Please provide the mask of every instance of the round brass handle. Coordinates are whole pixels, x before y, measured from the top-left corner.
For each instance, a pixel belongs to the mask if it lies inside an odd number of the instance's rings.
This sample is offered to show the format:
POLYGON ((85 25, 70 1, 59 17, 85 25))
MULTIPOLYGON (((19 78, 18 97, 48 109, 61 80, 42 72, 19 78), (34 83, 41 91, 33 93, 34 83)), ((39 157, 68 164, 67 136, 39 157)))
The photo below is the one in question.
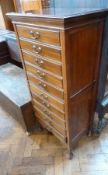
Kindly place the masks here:
POLYGON ((50 113, 48 111, 44 110, 43 111, 46 115, 50 116, 50 113))
POLYGON ((41 60, 39 63, 39 65, 45 64, 43 63, 45 62, 41 60))
POLYGON ((38 74, 40 78, 45 78, 45 75, 47 74, 40 72, 38 69, 37 74, 38 74))
POLYGON ((36 45, 34 45, 31 47, 35 50, 37 48, 36 45))
POLYGON ((32 47, 36 54, 37 54, 41 53, 42 49, 40 46, 33 45, 32 47))
POLYGON ((46 106, 44 107, 50 108, 50 105, 43 101, 42 104, 46 106))
POLYGON ((30 35, 34 36, 35 33, 31 30, 29 33, 30 35))
POLYGON ((50 105, 48 104, 45 105, 47 106, 45 107, 50 108, 50 105))
POLYGON ((38 65, 41 66, 44 64, 44 61, 37 58, 35 60, 38 65))
POLYGON ((37 40, 40 36, 40 33, 39 32, 35 32, 35 37, 37 40))
POLYGON ((41 82, 39 82, 39 86, 40 85, 44 88, 48 87, 47 86, 47 85, 41 82))
POLYGON ((35 32, 31 30, 29 33, 34 39, 38 39, 40 37, 40 33, 39 32, 35 32))
POLYGON ((42 77, 46 77, 44 76, 47 74, 43 73, 41 75, 42 77))
POLYGON ((41 47, 37 47, 36 52, 35 50, 36 54, 37 54, 41 53, 42 49, 41 47))
POLYGON ((38 69, 37 73, 40 74, 41 73, 38 69))
POLYGON ((46 99, 48 99, 48 96, 46 95, 43 97, 46 99))
POLYGON ((42 93, 39 95, 41 96, 46 100, 48 100, 48 96, 42 93))

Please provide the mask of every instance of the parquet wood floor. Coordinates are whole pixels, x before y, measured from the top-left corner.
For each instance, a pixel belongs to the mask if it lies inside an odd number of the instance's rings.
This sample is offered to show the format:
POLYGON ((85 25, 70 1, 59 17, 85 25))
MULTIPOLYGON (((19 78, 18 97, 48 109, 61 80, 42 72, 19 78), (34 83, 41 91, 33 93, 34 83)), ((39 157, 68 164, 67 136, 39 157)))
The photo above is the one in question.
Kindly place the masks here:
POLYGON ((0 107, 0 175, 108 175, 108 127, 105 128, 103 132, 99 138, 90 138, 84 137, 80 142, 74 152, 74 156, 72 160, 67 160, 67 152, 65 147, 52 135, 42 132, 29 136, 27 136, 19 124, 8 114, 0 107))

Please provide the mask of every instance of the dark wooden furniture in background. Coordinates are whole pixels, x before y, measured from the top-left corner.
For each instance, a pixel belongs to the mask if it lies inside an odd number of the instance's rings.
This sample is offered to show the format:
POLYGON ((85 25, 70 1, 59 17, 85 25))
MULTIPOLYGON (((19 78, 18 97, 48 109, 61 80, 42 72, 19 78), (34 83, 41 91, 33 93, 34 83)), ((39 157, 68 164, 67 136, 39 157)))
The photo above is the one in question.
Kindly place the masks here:
POLYGON ((23 69, 18 67, 13 64, 9 63, 5 64, 0 66, 0 106, 11 115, 14 119, 18 121, 21 126, 23 127, 26 132, 32 132, 36 124, 31 101, 31 98, 27 84, 26 78, 23 69))
POLYGON ((44 9, 43 14, 21 14, 11 13, 7 15, 12 19, 17 34, 22 55, 23 64, 25 69, 31 94, 32 96, 32 100, 36 117, 40 123, 57 137, 64 143, 66 144, 71 153, 72 149, 83 134, 87 133, 90 129, 93 121, 95 110, 96 99, 97 91, 98 75, 101 55, 103 31, 106 17, 108 13, 108 9, 79 9, 81 8, 75 9, 71 8, 65 9, 52 8, 50 9, 44 9))
POLYGON ((9 61, 10 56, 9 53, 6 41, 5 40, 3 37, 0 37, 0 65, 8 63, 9 61))
POLYGON ((25 0, 27 1, 23 0, 19 1, 21 0, 14 0, 14 2, 15 8, 17 12, 30 12, 34 11, 38 12, 42 12, 43 8, 46 8, 50 6, 51 7, 53 3, 53 0, 27 0, 29 1, 25 0))
POLYGON ((98 114, 99 120, 96 132, 98 134, 100 134, 105 124, 103 119, 104 119, 105 112, 106 113, 108 113, 108 19, 107 17, 106 22, 104 33, 104 40, 102 52, 102 56, 100 69, 99 76, 98 90, 97 101, 96 110, 98 114))
POLYGON ((22 68, 22 64, 20 56, 20 51, 19 46, 17 42, 16 36, 14 32, 10 32, 9 34, 5 35, 6 42, 8 47, 8 50, 10 55, 11 61, 10 62, 22 68))
POLYGON ((1 29, 0 30, 0 65, 4 64, 9 62, 14 64, 22 68, 22 64, 20 56, 20 52, 16 37, 15 33, 7 30, 1 29))
POLYGON ((15 8, 14 5, 13 0, 0 0, 0 28, 3 28, 8 30, 12 30, 13 32, 13 26, 10 20, 5 14, 8 12, 15 12, 15 8))
POLYGON ((31 97, 27 86, 26 78, 24 72, 24 71, 22 68, 22 64, 21 62, 19 48, 16 40, 16 36, 15 33, 7 30, 0 29, 0 106, 1 106, 22 125, 25 130, 25 131, 30 132, 34 129, 35 125, 36 124, 31 101, 31 97))

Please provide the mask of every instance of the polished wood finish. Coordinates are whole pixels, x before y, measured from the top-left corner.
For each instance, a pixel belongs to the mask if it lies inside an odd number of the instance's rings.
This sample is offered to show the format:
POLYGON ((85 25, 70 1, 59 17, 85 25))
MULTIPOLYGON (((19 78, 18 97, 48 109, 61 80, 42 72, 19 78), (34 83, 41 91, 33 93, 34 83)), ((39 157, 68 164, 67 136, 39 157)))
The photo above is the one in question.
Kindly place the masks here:
POLYGON ((68 32, 66 37, 68 38, 67 45, 69 53, 70 53, 69 58, 68 64, 70 65, 70 76, 71 74, 70 81, 70 97, 75 96, 73 95, 77 94, 85 89, 91 85, 95 82, 96 82, 97 76, 97 70, 99 65, 99 61, 100 53, 99 55, 100 49, 100 45, 102 37, 103 23, 103 22, 99 21, 101 22, 94 21, 94 23, 83 26, 74 30, 73 29, 68 32))
POLYGON ((58 110, 58 108, 62 111, 64 111, 64 105, 63 101, 58 99, 59 98, 56 98, 45 92, 41 89, 34 85, 30 82, 29 84, 31 89, 33 93, 35 93, 40 97, 41 95, 43 99, 47 101, 47 102, 53 104, 58 110))
POLYGON ((17 30, 19 34, 20 37, 24 37, 30 39, 34 39, 32 40, 39 41, 45 43, 57 45, 60 45, 60 34, 59 32, 55 30, 56 31, 45 29, 47 30, 43 29, 45 30, 38 28, 34 27, 34 28, 29 26, 25 26, 17 25, 17 30))
POLYGON ((46 58, 49 58, 54 60, 61 61, 61 50, 58 48, 53 47, 45 45, 43 45, 39 43, 29 41, 29 42, 24 40, 20 40, 20 44, 22 49, 25 50, 27 50, 33 52, 35 54, 40 54, 38 55, 46 58))
POLYGON ((53 73, 59 76, 62 76, 62 64, 55 61, 53 61, 49 59, 45 59, 44 57, 40 57, 36 55, 29 52, 30 53, 23 51, 22 54, 23 52, 23 56, 26 62, 30 63, 39 67, 45 70, 51 72, 49 73, 53 73))
POLYGON ((14 2, 16 9, 17 12, 30 12, 34 11, 38 12, 42 12, 43 8, 48 8, 46 7, 52 6, 53 0, 49 1, 50 0, 20 0, 22 1, 18 0, 14 0, 14 2))
MULTIPOLYGON (((104 27, 105 19, 108 13, 107 9, 104 10, 99 8, 95 9, 73 9, 69 8, 67 11, 62 9, 56 9, 52 8, 49 10, 44 8, 43 14, 28 14, 24 15, 14 14, 9 14, 14 24, 18 38, 22 54, 22 57, 28 80, 29 85, 33 100, 33 104, 36 115, 42 125, 47 128, 50 132, 54 133, 56 129, 58 133, 63 135, 65 139, 61 139, 59 134, 59 139, 64 141, 71 153, 73 147, 74 147, 82 135, 90 131, 91 127, 93 123, 93 118, 95 110, 95 106, 97 89, 98 75, 99 68, 101 55, 101 50, 103 42, 103 31, 104 27), (59 45, 55 46, 55 42, 49 43, 47 39, 42 42, 37 39, 32 38, 26 35, 21 34, 19 31, 18 25, 27 25, 27 31, 29 26, 37 29, 37 27, 43 30, 50 29, 55 32, 60 33, 60 41, 59 45), (55 109, 64 113, 65 128, 60 130, 55 124, 57 112, 51 111, 51 109, 46 109, 46 104, 52 105, 55 109), (31 55, 35 55, 35 57, 44 60, 50 60, 52 64, 61 66, 62 71, 54 73, 53 67, 49 70, 47 61, 44 68, 40 63, 34 63, 33 59, 31 55), (53 89, 46 91, 38 86, 37 76, 36 74, 37 70, 43 71, 40 76, 41 81, 46 83, 44 87, 48 84, 55 86, 59 91, 59 93, 54 93, 53 89), (54 121, 51 120, 51 116, 48 113, 46 118, 46 113, 42 112, 43 105, 46 111, 50 111, 50 113, 54 113, 54 121), (43 72, 48 72, 47 73, 47 78, 43 76, 43 72), (34 75, 34 79, 29 77, 29 73, 34 75), (63 96, 59 95, 63 91, 63 96), (25 57, 25 52, 28 53, 25 57), (40 99, 43 99, 44 104, 40 99), (48 118, 48 121, 45 119, 48 118), (56 79, 52 78, 55 77, 56 79)), ((60 125, 60 121, 58 121, 57 125, 60 125)), ((62 118, 59 115, 58 118, 62 118)))
POLYGON ((45 71, 39 67, 34 66, 30 64, 29 65, 27 61, 25 65, 27 71, 30 73, 34 74, 34 76, 38 76, 37 77, 42 79, 43 80, 44 80, 53 85, 59 88, 62 88, 63 86, 63 78, 59 76, 54 75, 56 74, 51 74, 51 73, 45 70, 45 71))
POLYGON ((58 98, 64 99, 64 95, 63 90, 60 90, 51 85, 50 85, 44 81, 40 79, 38 79, 35 75, 35 77, 30 74, 26 74, 28 75, 28 79, 31 83, 36 84, 37 84, 38 87, 47 93, 51 93, 49 94, 53 95, 58 98))
POLYGON ((11 12, 15 12, 15 8, 14 5, 13 0, 7 0, 3 1, 5 0, 0 0, 0 20, 1 22, 0 27, 6 29, 14 31, 13 30, 13 26, 10 20, 6 15, 6 13, 11 12))

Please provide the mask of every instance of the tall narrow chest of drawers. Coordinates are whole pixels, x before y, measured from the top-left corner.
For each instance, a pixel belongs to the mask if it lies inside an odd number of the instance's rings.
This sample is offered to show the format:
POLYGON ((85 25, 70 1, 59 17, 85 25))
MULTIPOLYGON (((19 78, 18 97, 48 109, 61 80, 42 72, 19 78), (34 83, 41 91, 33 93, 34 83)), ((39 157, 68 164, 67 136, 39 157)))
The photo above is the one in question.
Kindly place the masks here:
POLYGON ((71 152, 72 149, 82 135, 90 130, 93 120, 95 110, 96 96, 98 77, 99 67, 101 55, 103 40, 104 28, 107 14, 107 10, 95 9, 96 10, 88 9, 79 9, 76 11, 73 9, 68 9, 67 11, 62 9, 55 9, 55 11, 49 10, 44 10, 44 14, 21 14, 11 13, 7 15, 12 19, 19 43, 20 46, 22 59, 26 74, 32 98, 32 100, 36 117, 43 127, 54 134, 58 139, 65 143, 71 152))

